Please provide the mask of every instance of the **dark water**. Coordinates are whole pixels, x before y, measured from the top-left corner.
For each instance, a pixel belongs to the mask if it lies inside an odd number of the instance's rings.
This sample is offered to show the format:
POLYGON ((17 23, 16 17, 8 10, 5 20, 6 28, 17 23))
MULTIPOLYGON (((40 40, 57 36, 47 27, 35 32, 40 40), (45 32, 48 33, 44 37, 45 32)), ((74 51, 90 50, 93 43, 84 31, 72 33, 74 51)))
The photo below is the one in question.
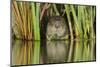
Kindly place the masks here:
POLYGON ((27 41, 17 40, 13 40, 12 45, 12 49, 11 53, 12 57, 12 65, 24 65, 39 64, 60 63, 78 62, 89 61, 95 61, 96 59, 96 44, 95 39, 91 39, 93 40, 74 40, 58 41, 41 41, 43 42, 37 41, 27 41))

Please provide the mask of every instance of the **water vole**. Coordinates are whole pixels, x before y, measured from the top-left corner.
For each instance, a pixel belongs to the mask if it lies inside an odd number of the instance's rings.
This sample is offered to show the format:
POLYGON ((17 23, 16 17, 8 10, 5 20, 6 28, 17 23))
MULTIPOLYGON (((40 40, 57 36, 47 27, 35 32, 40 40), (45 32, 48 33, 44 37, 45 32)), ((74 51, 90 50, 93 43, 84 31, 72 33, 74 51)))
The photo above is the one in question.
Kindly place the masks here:
POLYGON ((56 39, 67 39, 69 37, 67 36, 66 38, 66 36, 68 32, 67 28, 68 30, 65 19, 63 17, 59 16, 55 16, 51 18, 50 19, 48 22, 46 32, 46 36, 47 40, 56 39))

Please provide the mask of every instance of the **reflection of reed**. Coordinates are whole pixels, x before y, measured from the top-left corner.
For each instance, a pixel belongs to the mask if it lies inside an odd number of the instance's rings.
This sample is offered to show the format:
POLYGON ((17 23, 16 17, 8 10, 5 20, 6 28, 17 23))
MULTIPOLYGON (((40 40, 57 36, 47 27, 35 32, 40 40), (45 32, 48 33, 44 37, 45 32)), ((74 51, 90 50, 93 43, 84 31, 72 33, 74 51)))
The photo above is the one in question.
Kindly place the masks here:
POLYGON ((95 40, 77 40, 61 41, 47 41, 45 45, 43 42, 43 44, 41 44, 42 45, 44 44, 44 46, 39 47, 41 46, 40 45, 40 42, 36 41, 34 41, 34 46, 32 41, 25 41, 19 40, 15 40, 15 41, 12 48, 12 65, 20 65, 35 64, 39 64, 50 63, 54 63, 73 62, 88 61, 94 61, 96 60, 95 49, 96 45, 95 47, 95 40), (42 52, 40 52, 40 50, 42 47, 42 52))
POLYGON ((66 61, 70 62, 72 58, 73 48, 74 44, 72 43, 75 41, 71 40, 70 43, 69 51, 68 56, 68 60, 66 61))
POLYGON ((91 44, 90 47, 91 47, 90 52, 91 56, 90 59, 96 60, 96 44, 95 40, 94 40, 90 41, 90 43, 91 44), (94 55, 95 55, 95 56, 94 57, 94 55))
POLYGON ((15 40, 15 42, 12 49, 12 65, 21 65, 34 64, 38 64, 39 62, 39 56, 40 52, 39 54, 40 50, 38 49, 40 49, 39 44, 40 46, 39 42, 35 42, 33 46, 33 42, 31 41, 25 41, 19 40, 15 40))
POLYGON ((75 48, 74 46, 75 49, 73 51, 74 55, 73 53, 73 60, 70 62, 74 62, 85 61, 95 61, 96 60, 95 55, 95 47, 94 49, 95 45, 95 39, 93 40, 76 40, 75 43, 75 48))
POLYGON ((42 62, 45 63, 57 63, 62 62, 60 63, 67 62, 73 62, 88 61, 95 61, 96 60, 95 55, 95 39, 93 40, 76 40, 62 41, 47 41, 46 44, 47 42, 46 46, 45 50, 46 48, 45 52, 46 51, 43 56, 45 56, 44 60, 45 59, 47 59, 42 62))
POLYGON ((32 59, 30 58, 32 58, 32 54, 33 46, 31 41, 26 42, 28 41, 24 41, 16 40, 16 42, 14 44, 12 51, 12 64, 15 65, 20 65, 31 64, 32 63, 32 59))
MULTIPOLYGON (((73 52, 74 50, 73 54, 74 53, 72 62, 73 61, 74 62, 78 61, 82 61, 82 54, 83 56, 82 52, 84 48, 83 44, 84 46, 83 42, 84 44, 85 42, 81 40, 77 40, 76 39, 75 44, 73 52)), ((85 61, 84 58, 83 61, 85 61)), ((86 42, 86 44, 87 44, 87 43, 86 42)))

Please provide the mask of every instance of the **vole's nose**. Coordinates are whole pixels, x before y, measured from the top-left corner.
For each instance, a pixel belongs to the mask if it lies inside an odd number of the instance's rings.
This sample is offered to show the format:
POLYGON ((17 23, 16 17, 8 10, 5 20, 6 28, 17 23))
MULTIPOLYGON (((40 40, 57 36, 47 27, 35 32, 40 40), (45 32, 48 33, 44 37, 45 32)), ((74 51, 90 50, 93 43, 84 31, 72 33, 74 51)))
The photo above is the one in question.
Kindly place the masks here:
POLYGON ((60 24, 56 24, 55 27, 58 28, 59 28, 60 24))

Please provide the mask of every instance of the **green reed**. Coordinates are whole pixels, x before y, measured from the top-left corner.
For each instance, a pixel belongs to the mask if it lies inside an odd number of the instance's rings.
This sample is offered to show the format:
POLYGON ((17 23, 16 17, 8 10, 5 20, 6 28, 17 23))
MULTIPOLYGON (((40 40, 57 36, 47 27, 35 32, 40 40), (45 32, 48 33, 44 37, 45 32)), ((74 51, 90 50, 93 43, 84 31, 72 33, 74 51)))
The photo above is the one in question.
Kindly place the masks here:
POLYGON ((33 26, 34 36, 35 40, 40 40, 40 33, 39 20, 39 13, 40 7, 40 3, 36 3, 35 5, 35 3, 31 3, 32 11, 32 18, 33 16, 32 20, 33 26), (36 7, 35 8, 35 6, 36 6, 36 7))
POLYGON ((36 3, 23 2, 19 2, 13 1, 12 6, 12 23, 13 33, 15 34, 16 38, 21 39, 32 40, 32 39, 36 40, 40 40, 40 32, 39 21, 40 23, 39 17, 40 13, 39 15, 40 8, 40 4, 38 3, 34 4, 36 3), (36 5, 36 10, 35 8, 36 5), (31 3, 31 7, 30 5, 31 3), (31 8, 33 9, 30 9, 31 8))
POLYGON ((56 4, 53 4, 54 10, 57 16, 59 16, 60 15, 57 9, 56 4))
POLYGON ((69 29, 70 31, 71 39, 73 39, 73 31, 71 21, 70 12, 69 8, 70 9, 68 5, 65 5, 65 8, 68 20, 69 29))
POLYGON ((19 2, 13 1, 12 6, 12 16, 13 14, 12 19, 13 20, 12 23, 13 26, 12 26, 14 33, 16 37, 16 38, 21 39, 25 39, 27 40, 30 39, 28 40, 32 39, 32 34, 31 25, 30 21, 31 23, 31 16, 30 18, 31 14, 29 14, 30 12, 29 3, 27 2, 19 2), (18 32, 19 34, 16 33, 18 32), (17 32, 15 32, 16 30, 17 32))
POLYGON ((79 36, 81 32, 81 28, 80 28, 78 19, 76 13, 75 9, 73 5, 70 5, 70 6, 74 20, 75 32, 76 36, 79 36))

